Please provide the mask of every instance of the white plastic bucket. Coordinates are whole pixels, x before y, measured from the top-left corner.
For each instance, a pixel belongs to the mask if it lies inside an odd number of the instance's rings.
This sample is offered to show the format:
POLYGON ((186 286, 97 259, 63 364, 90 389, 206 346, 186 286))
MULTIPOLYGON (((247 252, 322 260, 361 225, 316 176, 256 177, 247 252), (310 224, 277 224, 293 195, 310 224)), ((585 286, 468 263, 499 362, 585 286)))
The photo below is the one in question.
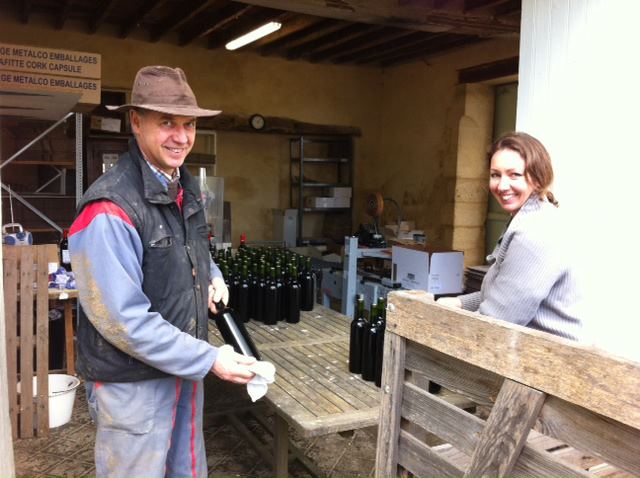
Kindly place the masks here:
MULTIPOLYGON (((81 381, 76 377, 64 374, 49 374, 48 378, 49 398, 49 428, 53 428, 61 426, 69 422, 72 414, 76 391, 81 381)), ((33 377, 33 396, 37 397, 37 377, 33 377)), ((20 382, 17 387, 20 394, 20 382)))

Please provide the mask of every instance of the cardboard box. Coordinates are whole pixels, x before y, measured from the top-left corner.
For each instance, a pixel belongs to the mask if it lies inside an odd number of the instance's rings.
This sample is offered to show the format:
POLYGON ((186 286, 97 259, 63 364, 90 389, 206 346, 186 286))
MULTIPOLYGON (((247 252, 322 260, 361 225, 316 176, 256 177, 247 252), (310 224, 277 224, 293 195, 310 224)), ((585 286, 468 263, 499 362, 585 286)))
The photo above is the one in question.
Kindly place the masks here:
POLYGON ((350 203, 351 199, 350 197, 334 197, 333 200, 334 207, 341 208, 346 208, 350 207, 350 203))
POLYGON ((101 79, 101 54, 90 52, 56 49, 45 47, 39 47, 28 45, 21 45, 2 43, 0 47, 0 64, 3 70, 19 71, 44 75, 57 75, 88 79, 101 79))
POLYGON ((417 245, 413 246, 394 246, 392 248, 392 264, 394 281, 401 283, 404 288, 423 290, 433 294, 455 294, 462 293, 463 289, 464 257, 462 252, 417 245))
POLYGON ((91 129, 96 130, 106 131, 119 133, 121 130, 121 119, 117 118, 111 118, 92 115, 90 125, 91 129))
POLYGON ((326 189, 329 196, 336 198, 350 198, 352 195, 352 188, 350 187, 331 187, 326 189))
POLYGON ((335 201, 334 203, 334 198, 330 197, 305 197, 305 207, 310 208, 330 208, 334 207, 335 201))

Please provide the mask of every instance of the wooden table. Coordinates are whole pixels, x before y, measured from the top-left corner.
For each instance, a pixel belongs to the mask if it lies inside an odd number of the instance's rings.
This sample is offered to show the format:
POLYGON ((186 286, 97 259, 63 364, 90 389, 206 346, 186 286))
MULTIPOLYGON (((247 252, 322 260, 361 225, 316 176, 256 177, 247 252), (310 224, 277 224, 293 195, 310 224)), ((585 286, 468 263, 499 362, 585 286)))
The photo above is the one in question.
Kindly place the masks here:
POLYGON ((77 289, 61 289, 63 290, 49 288, 48 293, 50 301, 62 301, 64 307, 65 349, 67 372, 70 375, 76 375, 75 364, 74 336, 73 323, 73 303, 78 299, 78 293, 77 289))
MULTIPOLYGON (((379 417, 380 390, 373 384, 348 371, 349 328, 350 318, 317 304, 312 312, 302 312, 299 324, 288 324, 284 322, 269 326, 252 320, 246 325, 264 360, 272 362, 276 367, 276 382, 270 385, 265 400, 275 410, 274 451, 274 476, 288 476, 289 425, 305 437, 311 437, 376 425, 379 417)), ((221 344, 222 340, 215 326, 210 326, 210 343, 221 344)))

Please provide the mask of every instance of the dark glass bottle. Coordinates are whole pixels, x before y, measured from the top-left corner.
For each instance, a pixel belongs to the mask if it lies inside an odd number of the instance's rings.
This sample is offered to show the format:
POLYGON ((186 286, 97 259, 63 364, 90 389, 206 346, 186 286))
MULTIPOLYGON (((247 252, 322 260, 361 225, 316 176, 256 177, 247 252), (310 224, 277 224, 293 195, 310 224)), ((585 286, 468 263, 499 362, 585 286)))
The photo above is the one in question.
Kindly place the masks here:
POLYGON ((240 276, 239 267, 237 262, 232 262, 230 269, 230 275, 228 284, 229 290, 229 305, 234 308, 237 308, 239 301, 239 296, 240 276))
POLYGON ((62 237, 59 244, 60 258, 60 262, 61 266, 65 268, 68 272, 72 270, 68 244, 68 229, 63 229, 62 233, 62 237))
POLYGON ((217 253, 213 239, 213 237, 211 233, 209 233, 208 236, 208 243, 210 256, 212 260, 216 261, 217 257, 217 253))
POLYGON ((290 267, 290 271, 288 283, 286 287, 287 293, 287 298, 286 302, 287 308, 286 321, 289 323, 298 323, 300 320, 300 300, 301 296, 300 291, 300 287, 297 280, 297 273, 295 265, 291 264, 290 267))
POLYGON ((263 319, 264 317, 264 323, 268 325, 272 325, 276 324, 279 316, 278 313, 278 297, 276 283, 276 275, 274 267, 270 267, 270 275, 269 280, 265 289, 264 310, 263 319))
POLYGON ((282 275, 279 262, 276 262, 275 271, 275 280, 277 292, 277 320, 285 320, 285 291, 284 286, 282 280, 282 275))
POLYGON ((364 296, 358 295, 356 310, 351 324, 349 358, 349 371, 352 373, 361 373, 362 369, 362 354, 363 340, 367 323, 365 316, 364 296))
POLYGON ((266 275, 265 263, 261 261, 258 267, 258 275, 257 290, 255 310, 255 317, 257 321, 264 322, 265 296, 268 282, 266 275))
POLYGON ((255 357, 256 359, 261 360, 260 354, 244 325, 237 317, 234 309, 226 308, 222 302, 217 302, 216 307, 219 312, 215 315, 209 310, 209 319, 214 321, 223 338, 226 343, 231 345, 237 353, 255 357))
POLYGON ((300 275, 301 298, 301 309, 304 311, 309 311, 313 310, 314 304, 314 282, 311 271, 311 258, 307 258, 304 265, 304 272, 300 275))
POLYGON ((237 295, 238 301, 237 303, 238 319, 244 323, 249 321, 249 286, 248 267, 246 263, 242 265, 242 273, 240 281, 238 285, 238 290, 237 295))
POLYGON ((378 333, 376 339, 375 369, 375 383, 379 388, 381 385, 382 370, 383 364, 384 339, 386 327, 386 302, 384 298, 380 297, 377 304, 378 314, 378 333))
POLYGON ((258 268, 258 264, 253 261, 252 266, 252 273, 249 280, 249 319, 257 320, 257 316, 258 294, 259 277, 258 268))
POLYGON ((376 349, 376 344, 378 332, 377 307, 375 304, 371 306, 369 321, 365 330, 363 351, 362 356, 362 369, 361 373, 364 380, 370 381, 374 381, 375 377, 376 349))

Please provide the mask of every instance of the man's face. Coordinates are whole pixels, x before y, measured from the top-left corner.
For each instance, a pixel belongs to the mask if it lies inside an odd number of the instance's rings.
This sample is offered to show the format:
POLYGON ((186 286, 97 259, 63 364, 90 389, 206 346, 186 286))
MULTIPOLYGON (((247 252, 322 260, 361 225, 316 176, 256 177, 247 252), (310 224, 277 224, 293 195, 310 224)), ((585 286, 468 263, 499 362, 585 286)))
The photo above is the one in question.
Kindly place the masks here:
POLYGON ((196 129, 196 117, 172 115, 153 111, 144 111, 141 115, 140 111, 131 110, 131 125, 139 146, 148 161, 155 166, 168 174, 172 175, 175 170, 180 167, 191 150, 195 141, 196 129))

